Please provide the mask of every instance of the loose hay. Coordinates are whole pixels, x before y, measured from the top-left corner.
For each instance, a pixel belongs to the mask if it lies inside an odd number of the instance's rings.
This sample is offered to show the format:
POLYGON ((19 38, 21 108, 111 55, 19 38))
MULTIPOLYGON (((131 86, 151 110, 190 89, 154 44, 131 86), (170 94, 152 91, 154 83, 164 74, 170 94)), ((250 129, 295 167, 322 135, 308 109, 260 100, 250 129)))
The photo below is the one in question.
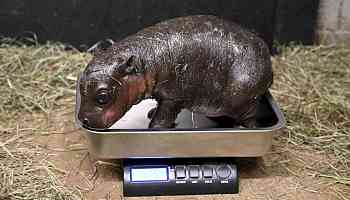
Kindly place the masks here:
POLYGON ((74 188, 65 188, 63 183, 59 181, 57 174, 67 173, 65 171, 57 168, 47 160, 47 154, 43 153, 41 149, 32 144, 30 139, 33 134, 32 129, 21 129, 17 128, 15 131, 11 130, 0 132, 1 136, 0 151, 0 199, 3 200, 19 199, 28 200, 47 199, 64 200, 76 200, 81 199, 82 196, 78 190, 74 188))
POLYGON ((282 107, 287 120, 287 125, 288 139, 291 144, 297 146, 311 147, 329 156, 329 161, 326 166, 323 166, 319 169, 315 169, 313 165, 308 167, 316 171, 316 176, 330 178, 340 184, 350 185, 350 87, 350 46, 323 46, 311 47, 295 46, 293 47, 285 47, 281 49, 282 54, 273 59, 275 75, 275 80, 272 92, 282 107))
MULTIPOLYGON (((47 155, 27 138, 25 143, 22 139, 23 134, 33 135, 45 132, 47 128, 33 123, 34 129, 17 129, 17 119, 23 115, 30 115, 37 112, 48 113, 64 105, 61 100, 71 99, 67 102, 73 103, 75 80, 78 72, 84 68, 91 55, 74 50, 66 51, 64 44, 51 44, 28 46, 8 40, 0 44, 0 108, 0 129, 5 132, 0 133, 0 199, 82 199, 78 189, 65 187, 64 183, 60 182, 58 176, 65 171, 57 169, 52 163, 47 161, 47 155)), ((350 46, 322 46, 312 47, 295 46, 291 47, 281 47, 282 54, 273 58, 274 70, 274 83, 272 92, 284 111, 287 121, 287 133, 278 140, 283 142, 287 141, 288 149, 295 150, 307 148, 315 150, 329 159, 316 166, 311 163, 305 163, 304 167, 310 170, 312 176, 324 178, 331 183, 348 186, 350 185, 350 72, 350 46)), ((349 190, 345 190, 341 196, 347 197, 349 190)))
POLYGON ((61 44, 55 44, 47 43, 46 45, 28 46, 21 44, 14 45, 12 40, 7 39, 2 41, 4 43, 0 45, 0 93, 2 94, 0 97, 0 122, 6 122, 14 118, 24 111, 31 113, 39 110, 46 113, 57 104, 57 100, 65 96, 74 94, 74 90, 76 77, 78 71, 83 69, 90 55, 88 54, 80 53, 76 50, 65 51, 65 46, 61 44))
POLYGON ((75 93, 74 89, 77 71, 82 70, 90 55, 81 53, 75 50, 65 51, 65 47, 61 44, 51 44, 31 46, 27 46, 9 39, 0 41, 0 144, 0 200, 21 199, 29 200, 44 199, 70 200, 83 199, 78 189, 65 187, 64 183, 60 182, 58 176, 65 172, 56 167, 46 159, 48 155, 43 150, 39 148, 30 140, 31 136, 45 132, 47 127, 43 127, 42 124, 34 124, 30 126, 31 128, 20 129, 18 123, 17 119, 23 115, 29 115, 35 112, 49 113, 49 111, 59 106, 59 99, 66 97, 71 97, 75 93))
POLYGON ((38 160, 37 157, 40 157, 41 153, 30 152, 26 149, 21 151, 13 152, 9 154, 2 152, 0 154, 1 163, 0 164, 0 199, 4 200, 17 199, 23 199, 27 200, 36 199, 54 199, 58 200, 81 199, 81 196, 77 190, 69 190, 63 187, 63 185, 55 175, 55 168, 52 164, 45 160, 38 160))

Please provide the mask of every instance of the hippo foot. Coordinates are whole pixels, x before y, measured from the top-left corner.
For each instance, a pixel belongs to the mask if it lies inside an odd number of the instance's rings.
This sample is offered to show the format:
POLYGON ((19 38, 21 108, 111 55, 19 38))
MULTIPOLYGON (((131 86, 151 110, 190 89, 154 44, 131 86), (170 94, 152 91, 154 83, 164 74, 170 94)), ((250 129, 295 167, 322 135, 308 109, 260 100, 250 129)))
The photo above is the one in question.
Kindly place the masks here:
POLYGON ((149 126, 149 128, 156 128, 154 129, 163 128, 173 128, 177 125, 174 123, 170 123, 172 122, 168 123, 158 123, 154 122, 154 123, 151 122, 149 126))
POLYGON ((181 110, 181 108, 177 102, 171 101, 159 101, 158 103, 158 107, 153 109, 148 113, 148 117, 152 117, 152 119, 149 125, 149 128, 174 128, 176 124, 175 125, 175 120, 178 114, 181 110))
POLYGON ((231 117, 225 116, 221 116, 217 117, 207 117, 211 120, 217 123, 220 128, 255 128, 256 126, 256 120, 254 117, 246 119, 243 120, 245 121, 238 121, 235 119, 231 117))
POLYGON ((156 108, 153 108, 148 112, 147 117, 150 119, 152 119, 156 111, 156 108))
POLYGON ((254 118, 251 118, 247 119, 241 122, 241 125, 246 128, 255 128, 257 127, 256 123, 256 119, 254 118))

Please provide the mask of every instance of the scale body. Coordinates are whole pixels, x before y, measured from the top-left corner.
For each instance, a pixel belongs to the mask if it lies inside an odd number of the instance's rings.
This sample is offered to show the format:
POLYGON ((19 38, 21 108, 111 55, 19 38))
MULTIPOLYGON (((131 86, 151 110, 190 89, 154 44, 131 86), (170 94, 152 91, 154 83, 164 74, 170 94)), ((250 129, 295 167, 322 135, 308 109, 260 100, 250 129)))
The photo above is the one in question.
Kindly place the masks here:
POLYGON ((232 163, 228 163, 227 160, 222 162, 199 159, 194 160, 182 159, 130 159, 124 161, 124 181, 123 190, 124 196, 143 196, 166 195, 178 195, 201 194, 213 194, 218 193, 222 194, 233 193, 238 193, 238 176, 236 166, 232 163))
POLYGON ((124 179, 123 187, 125 196, 183 195, 192 194, 221 194, 238 192, 238 170, 232 158, 239 157, 261 157, 271 149, 273 135, 285 126, 284 116, 269 91, 259 100, 257 112, 257 128, 225 128, 203 116, 186 111, 180 113, 177 120, 178 124, 176 128, 155 130, 147 129, 149 121, 146 113, 155 106, 144 106, 128 113, 120 120, 120 124, 109 129, 101 131, 91 130, 78 124, 87 134, 89 142, 89 151, 96 157, 102 159, 123 159, 124 179), (208 175, 207 169, 212 170, 212 176, 208 175), (129 119, 122 119, 129 116, 129 119), (126 127, 133 127, 132 130, 126 127), (135 123, 138 127, 134 128, 135 123))

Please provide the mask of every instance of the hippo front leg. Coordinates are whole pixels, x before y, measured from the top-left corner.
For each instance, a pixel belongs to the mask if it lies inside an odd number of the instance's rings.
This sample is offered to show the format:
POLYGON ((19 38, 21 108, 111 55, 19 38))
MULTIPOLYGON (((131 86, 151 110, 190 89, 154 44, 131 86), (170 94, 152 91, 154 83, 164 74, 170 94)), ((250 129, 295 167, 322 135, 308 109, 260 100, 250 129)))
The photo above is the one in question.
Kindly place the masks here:
POLYGON ((149 128, 171 128, 175 127, 175 121, 178 114, 181 110, 181 107, 178 102, 166 100, 167 101, 159 101, 156 109, 151 121, 149 125, 149 128))

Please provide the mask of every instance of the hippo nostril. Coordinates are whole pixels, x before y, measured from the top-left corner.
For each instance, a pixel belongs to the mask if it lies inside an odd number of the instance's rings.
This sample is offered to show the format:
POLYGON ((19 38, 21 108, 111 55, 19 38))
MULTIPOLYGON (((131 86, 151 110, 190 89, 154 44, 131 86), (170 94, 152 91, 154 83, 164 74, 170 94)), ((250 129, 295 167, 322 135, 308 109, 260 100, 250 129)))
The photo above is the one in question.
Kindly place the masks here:
POLYGON ((89 121, 87 118, 84 118, 82 122, 84 125, 88 125, 89 121))

